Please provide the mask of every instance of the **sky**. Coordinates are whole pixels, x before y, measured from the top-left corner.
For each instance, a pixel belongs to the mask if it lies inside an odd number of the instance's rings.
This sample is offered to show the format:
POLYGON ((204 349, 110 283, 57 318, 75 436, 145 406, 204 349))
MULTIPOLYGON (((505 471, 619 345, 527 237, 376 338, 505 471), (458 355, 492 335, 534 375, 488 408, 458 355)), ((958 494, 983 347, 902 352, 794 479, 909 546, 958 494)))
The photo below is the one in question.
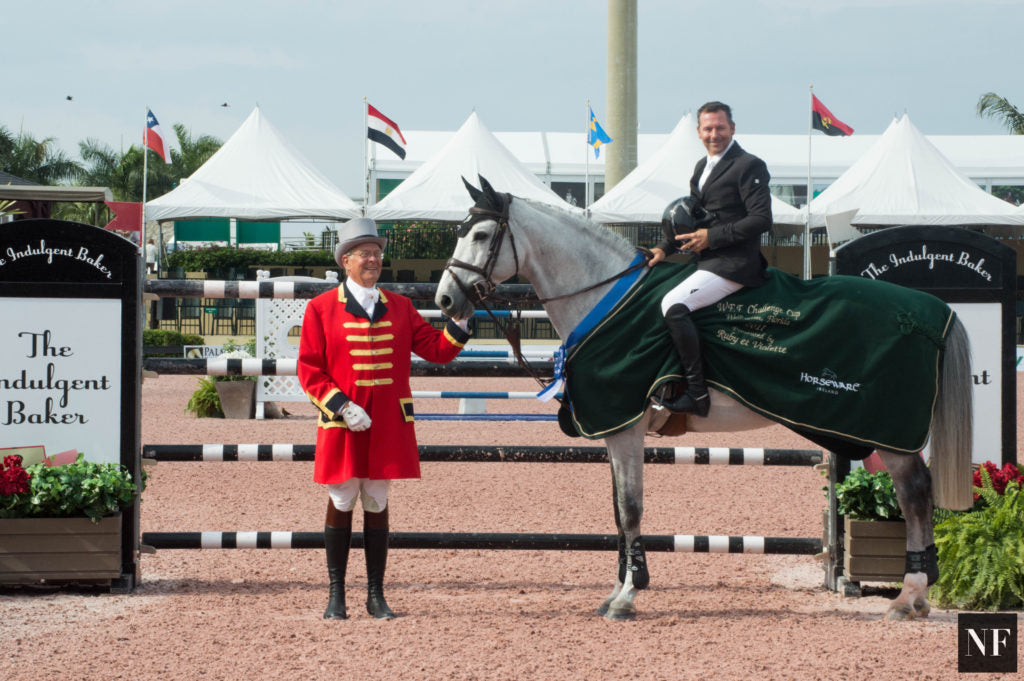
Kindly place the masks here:
MULTIPOLYGON (((119 150, 141 141, 147 105, 173 139, 172 124, 181 123, 194 134, 228 139, 258 103, 265 117, 317 168, 357 202, 363 197, 363 98, 407 130, 456 130, 474 110, 491 131, 582 131, 589 99, 600 121, 606 120, 606 61, 608 0, 447 0, 311 1, 217 0, 146 3, 136 0, 66 1, 9 2, 2 11, 0 127, 56 139, 58 146, 77 159, 79 142, 90 137, 119 150)), ((976 116, 977 99, 990 90, 1024 106, 1020 28, 1024 23, 1024 2, 1009 0, 638 0, 638 124, 640 133, 669 133, 681 116, 713 98, 732 105, 738 133, 805 134, 809 121, 809 85, 835 116, 861 133, 881 134, 895 114, 907 113, 923 134, 1006 134, 999 122, 976 116)))

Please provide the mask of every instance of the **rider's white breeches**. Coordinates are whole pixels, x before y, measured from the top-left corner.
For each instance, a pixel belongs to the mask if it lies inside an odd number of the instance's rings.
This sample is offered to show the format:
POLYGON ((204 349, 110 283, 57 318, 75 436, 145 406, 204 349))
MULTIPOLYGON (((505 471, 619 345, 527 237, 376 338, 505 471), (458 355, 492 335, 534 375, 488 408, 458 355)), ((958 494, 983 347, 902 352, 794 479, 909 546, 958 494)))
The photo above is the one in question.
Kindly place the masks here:
POLYGON ((333 504, 338 511, 347 512, 354 508, 357 497, 361 497, 361 501, 364 511, 372 513, 382 512, 387 505, 390 480, 375 480, 363 478, 351 478, 343 483, 326 485, 333 504))
POLYGON ((692 312, 717 302, 728 295, 742 288, 742 285, 708 271, 698 270, 689 276, 672 289, 662 298, 661 307, 663 315, 675 304, 685 304, 692 312))

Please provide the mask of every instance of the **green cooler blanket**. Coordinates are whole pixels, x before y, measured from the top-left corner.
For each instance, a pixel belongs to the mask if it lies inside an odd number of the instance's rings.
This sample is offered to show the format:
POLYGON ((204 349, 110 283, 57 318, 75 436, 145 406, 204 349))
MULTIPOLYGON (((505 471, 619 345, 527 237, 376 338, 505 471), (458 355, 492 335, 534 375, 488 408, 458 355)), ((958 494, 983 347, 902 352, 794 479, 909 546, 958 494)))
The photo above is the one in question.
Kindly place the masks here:
MULTIPOLYGON (((744 289, 692 315, 700 330, 707 382, 760 414, 797 431, 857 445, 903 452, 919 452, 926 443, 937 386, 939 361, 954 314, 946 304, 930 294, 891 284, 853 276, 834 276, 805 281, 770 267, 765 286, 744 289)), ((642 417, 651 395, 663 382, 681 379, 681 367, 660 310, 661 297, 694 270, 695 266, 662 263, 634 285, 605 318, 570 350, 566 362, 566 393, 579 434, 592 439, 605 437, 630 427, 642 417)))

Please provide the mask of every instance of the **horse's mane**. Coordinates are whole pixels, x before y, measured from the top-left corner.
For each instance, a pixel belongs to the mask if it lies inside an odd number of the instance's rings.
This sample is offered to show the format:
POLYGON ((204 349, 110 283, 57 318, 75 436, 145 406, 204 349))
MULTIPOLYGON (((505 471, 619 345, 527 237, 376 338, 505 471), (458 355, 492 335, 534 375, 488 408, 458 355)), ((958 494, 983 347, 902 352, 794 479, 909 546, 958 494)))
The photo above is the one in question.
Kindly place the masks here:
POLYGON ((515 197, 514 201, 520 201, 527 204, 538 211, 564 223, 568 223, 575 229, 586 233, 587 238, 607 246, 611 250, 622 253, 628 257, 638 250, 627 239, 615 233, 603 225, 590 220, 579 214, 562 208, 530 199, 515 197))

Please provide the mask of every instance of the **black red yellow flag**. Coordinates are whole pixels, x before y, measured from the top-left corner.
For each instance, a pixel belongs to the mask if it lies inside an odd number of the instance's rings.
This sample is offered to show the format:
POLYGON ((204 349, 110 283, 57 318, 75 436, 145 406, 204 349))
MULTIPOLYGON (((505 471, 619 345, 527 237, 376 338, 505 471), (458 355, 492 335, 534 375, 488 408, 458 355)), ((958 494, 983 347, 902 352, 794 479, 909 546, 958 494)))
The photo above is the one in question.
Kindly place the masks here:
POLYGON ((812 94, 812 127, 830 136, 844 136, 853 135, 854 129, 835 118, 829 110, 817 97, 812 94))

